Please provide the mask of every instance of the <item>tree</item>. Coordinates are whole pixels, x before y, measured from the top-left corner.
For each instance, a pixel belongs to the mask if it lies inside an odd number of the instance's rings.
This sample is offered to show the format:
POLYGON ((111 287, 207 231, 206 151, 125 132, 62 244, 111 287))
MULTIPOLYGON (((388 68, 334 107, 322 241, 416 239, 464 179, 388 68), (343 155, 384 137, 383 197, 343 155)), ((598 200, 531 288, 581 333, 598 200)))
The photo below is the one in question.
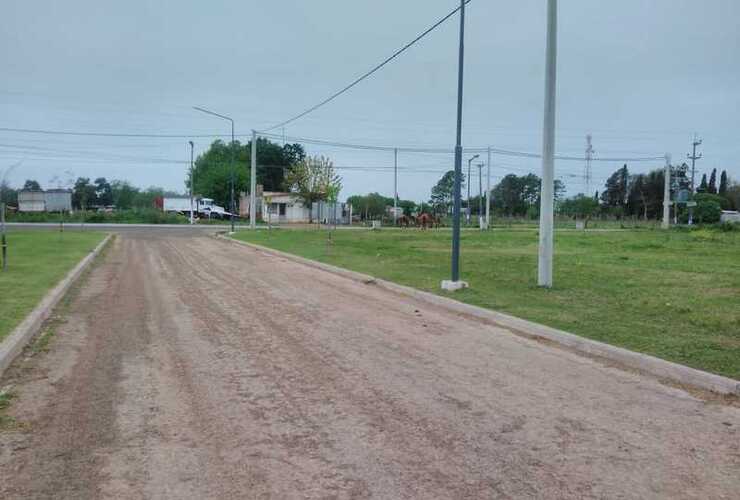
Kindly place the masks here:
POLYGON ((103 206, 108 206, 113 205, 113 198, 112 189, 110 183, 103 177, 95 179, 94 183, 95 185, 95 193, 96 205, 103 206))
POLYGON ((353 207, 353 211, 361 216, 361 220, 369 220, 382 218, 386 212, 386 206, 393 206, 393 198, 383 196, 378 193, 371 193, 367 195, 356 195, 350 196, 347 200, 353 207))
POLYGON ((728 187, 726 192, 724 198, 728 200, 730 208, 736 210, 740 210, 740 182, 734 182, 730 183, 728 180, 728 187))
POLYGON ((117 209, 121 210, 125 210, 133 208, 136 197, 139 194, 140 190, 126 181, 115 180, 110 183, 112 199, 112 204, 116 206, 117 209))
POLYGON ((558 205, 558 212, 563 215, 578 218, 588 218, 597 214, 599 209, 599 203, 595 198, 580 194, 574 197, 563 200, 558 205))
POLYGON ((72 195, 72 203, 74 208, 80 209, 84 210, 93 205, 96 204, 96 189, 94 185, 90 183, 90 179, 80 177, 75 182, 72 195))
POLYGON ((17 190, 13 189, 7 182, 8 181, 3 181, 0 185, 0 200, 7 205, 17 205, 17 190))
POLYGON ((341 177, 336 174, 332 161, 323 156, 305 158, 291 169, 285 179, 286 184, 292 192, 296 194, 306 207, 310 208, 314 202, 325 201, 331 196, 337 196, 341 188, 341 177))
POLYGON ((724 199, 716 195, 707 193, 705 194, 697 194, 694 199, 697 204, 694 208, 693 213, 693 217, 694 221, 700 224, 710 224, 719 222, 722 209, 721 203, 724 199))
POLYGON ((612 174, 607 180, 605 185, 605 189, 602 193, 601 198, 603 204, 608 207, 614 209, 619 209, 616 211, 623 213, 627 203, 628 193, 629 172, 626 164, 612 174))
POLYGON ((40 191, 42 190, 40 184, 35 180, 26 180, 23 186, 22 190, 25 191, 40 191))
POLYGON ((411 200, 398 200, 397 205, 403 210, 403 214, 410 217, 413 213, 417 212, 418 208, 417 204, 411 200))
POLYGON ((708 191, 708 186, 706 173, 702 175, 701 181, 699 186, 696 190, 697 193, 707 193, 708 191))
POLYGON ((708 193, 713 194, 717 194, 718 190, 717 189, 716 176, 717 172, 715 167, 711 173, 707 190, 708 193))
MULTIPOLYGON (((454 184, 455 172, 452 170, 446 172, 432 189, 430 202, 434 207, 435 212, 440 213, 448 213, 454 201, 454 184)), ((464 174, 461 174, 461 183, 465 182, 465 178, 464 174)))
POLYGON ((728 187, 728 178, 726 170, 723 170, 721 174, 719 187, 718 194, 724 196, 726 195, 728 187))
MULTIPOLYGON (((206 152, 197 157, 194 167, 195 181, 193 185, 194 194, 212 198, 217 204, 228 206, 230 202, 232 168, 230 155, 234 154, 234 186, 235 195, 242 191, 247 192, 250 186, 251 141, 242 145, 238 140, 229 145, 218 139, 212 143, 206 152)), ((294 165, 305 159, 305 149, 299 144, 286 144, 281 146, 260 137, 257 141, 257 183, 263 186, 264 191, 280 191, 285 189, 285 177, 294 165)), ((190 172, 185 185, 189 190, 190 182, 190 172)))
MULTIPOLYGON (((541 179, 536 175, 531 173, 523 176, 518 176, 514 174, 508 174, 492 189, 492 207, 500 214, 508 216, 521 216, 536 217, 539 212, 541 185, 541 179)), ((554 197, 556 202, 561 199, 565 190, 563 182, 559 180, 554 180, 554 197)))
POLYGON ((648 219, 648 199, 646 185, 646 176, 643 174, 638 174, 630 177, 629 190, 627 205, 627 213, 634 215, 642 215, 643 219, 648 219))

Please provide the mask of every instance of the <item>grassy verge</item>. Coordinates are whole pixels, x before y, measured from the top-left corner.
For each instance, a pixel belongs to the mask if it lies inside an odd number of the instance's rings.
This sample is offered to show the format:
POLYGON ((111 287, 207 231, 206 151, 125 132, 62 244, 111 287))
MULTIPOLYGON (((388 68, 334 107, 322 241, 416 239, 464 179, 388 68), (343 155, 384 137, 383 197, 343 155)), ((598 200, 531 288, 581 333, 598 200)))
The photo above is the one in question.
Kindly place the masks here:
POLYGON ((104 238, 105 234, 96 232, 66 232, 62 233, 47 231, 40 232, 29 231, 8 233, 8 265, 6 271, 0 274, 0 341, 12 331, 38 303, 48 291, 60 281, 68 272, 104 238))
MULTIPOLYGON (((549 290, 536 287, 537 235, 535 231, 498 230, 484 233, 464 232, 462 236, 461 275, 472 287, 454 295, 457 300, 508 313, 587 337, 738 379, 740 373, 740 233, 709 230, 667 232, 644 230, 609 232, 563 232, 556 234, 555 287, 549 290)), ((375 231, 335 231, 328 247, 326 230, 290 231, 239 232, 236 237, 305 257, 351 269, 441 295, 440 280, 449 278, 451 236, 449 231, 387 230, 375 231)))

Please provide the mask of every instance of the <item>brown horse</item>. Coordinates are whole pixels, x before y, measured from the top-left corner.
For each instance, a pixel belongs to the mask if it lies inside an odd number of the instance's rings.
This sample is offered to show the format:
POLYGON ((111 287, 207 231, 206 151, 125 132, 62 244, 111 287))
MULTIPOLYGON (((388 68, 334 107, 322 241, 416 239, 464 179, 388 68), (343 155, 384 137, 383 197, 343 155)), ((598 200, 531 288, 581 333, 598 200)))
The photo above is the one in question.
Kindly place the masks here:
POLYGON ((405 215, 401 215, 403 216, 397 218, 396 224, 400 227, 404 228, 408 228, 413 222, 412 218, 409 217, 405 215))
POLYGON ((428 213, 421 213, 417 218, 417 225, 420 229, 425 230, 428 228, 434 228, 436 223, 438 226, 438 220, 432 215, 428 213))

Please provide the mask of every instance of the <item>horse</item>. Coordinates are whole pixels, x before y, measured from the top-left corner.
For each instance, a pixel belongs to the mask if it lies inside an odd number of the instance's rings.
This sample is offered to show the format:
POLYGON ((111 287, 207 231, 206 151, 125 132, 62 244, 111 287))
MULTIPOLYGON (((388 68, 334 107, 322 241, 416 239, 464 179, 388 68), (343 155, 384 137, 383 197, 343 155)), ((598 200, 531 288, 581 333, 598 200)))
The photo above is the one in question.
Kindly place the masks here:
POLYGON ((401 215, 403 216, 398 217, 396 223, 399 227, 406 228, 408 228, 412 223, 412 222, 411 218, 405 215, 401 215))
POLYGON ((425 212, 421 214, 417 217, 417 225, 421 230, 425 230, 428 228, 433 228, 436 222, 438 225, 438 222, 434 216, 425 212))

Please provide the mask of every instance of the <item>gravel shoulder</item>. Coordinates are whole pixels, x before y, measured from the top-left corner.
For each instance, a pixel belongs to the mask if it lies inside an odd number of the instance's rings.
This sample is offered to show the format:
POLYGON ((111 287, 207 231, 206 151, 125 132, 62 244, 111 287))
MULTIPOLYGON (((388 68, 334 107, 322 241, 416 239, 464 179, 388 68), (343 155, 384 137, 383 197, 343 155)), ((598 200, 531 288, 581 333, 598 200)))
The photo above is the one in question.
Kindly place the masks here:
POLYGON ((733 498, 740 489, 740 407, 700 398, 647 377, 615 368, 465 317, 277 257, 203 236, 130 232, 119 236, 63 313, 48 353, 20 358, 0 381, 0 387, 10 385, 19 396, 7 413, 25 425, 0 432, 0 498, 230 498, 733 498))

